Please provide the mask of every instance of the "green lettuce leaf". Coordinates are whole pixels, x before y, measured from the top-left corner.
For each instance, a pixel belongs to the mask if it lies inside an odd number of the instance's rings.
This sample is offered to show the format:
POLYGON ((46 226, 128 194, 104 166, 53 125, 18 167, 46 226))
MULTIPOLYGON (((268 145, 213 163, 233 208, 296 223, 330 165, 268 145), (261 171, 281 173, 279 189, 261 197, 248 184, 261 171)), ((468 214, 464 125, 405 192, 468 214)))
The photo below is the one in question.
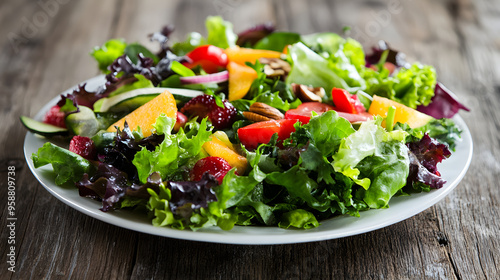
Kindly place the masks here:
POLYGON ((302 40, 307 46, 327 60, 329 61, 329 68, 333 71, 349 85, 354 88, 363 89, 366 87, 365 80, 360 76, 360 71, 365 65, 365 58, 362 46, 360 43, 350 38, 346 39, 335 33, 316 33, 302 36, 302 40))
POLYGON ((66 149, 57 146, 47 141, 42 147, 38 149, 37 153, 32 153, 32 158, 35 169, 48 164, 51 164, 56 175, 55 182, 57 185, 61 185, 67 182, 75 183, 81 179, 84 173, 92 173, 95 168, 88 160, 66 149))
POLYGON ((328 201, 314 197, 313 192, 318 186, 317 182, 309 177, 306 170, 297 165, 284 172, 274 172, 266 175, 266 182, 270 184, 277 185, 285 187, 290 195, 295 198, 305 201, 309 207, 321 211, 326 211, 329 207, 328 201))
POLYGON ((382 119, 377 117, 375 120, 362 123, 358 130, 341 141, 341 142, 338 152, 333 155, 333 166, 336 172, 340 172, 350 178, 365 189, 369 188, 371 183, 369 178, 359 178, 360 172, 356 167, 361 161, 367 157, 381 154, 382 143, 394 140, 404 143, 405 139, 408 134, 404 131, 400 130, 394 130, 390 132, 386 132, 385 129, 380 126, 382 119))
POLYGON ((364 178, 369 178, 371 182, 370 187, 366 191, 362 189, 359 191, 363 193, 363 199, 370 208, 382 208, 387 206, 391 197, 406 185, 407 178, 409 174, 409 166, 408 149, 404 143, 400 141, 391 141, 387 142, 382 142, 379 146, 379 151, 373 155, 362 160, 356 167, 364 178))
POLYGON ((394 76, 389 76, 389 71, 385 68, 379 72, 369 68, 365 68, 362 75, 366 82, 367 86, 365 92, 373 96, 376 95, 388 98, 396 101, 414 109, 419 105, 427 106, 434 95, 434 89, 437 81, 435 69, 431 66, 415 63, 409 69, 403 68, 394 76))
POLYGON ((177 55, 181 56, 185 55, 196 48, 197 47, 206 44, 206 40, 200 33, 196 32, 191 32, 186 35, 186 39, 183 41, 174 43, 172 46, 172 52, 177 55))
POLYGON ((254 45, 254 49, 263 49, 277 51, 282 52, 287 45, 291 45, 300 42, 301 38, 300 34, 288 32, 274 32, 263 38, 254 45))
POLYGON ((156 147, 154 151, 150 151, 144 147, 136 154, 132 162, 137 169, 139 178, 142 183, 146 183, 147 179, 151 173, 156 172, 160 173, 162 180, 169 178, 173 178, 177 172, 181 172, 178 168, 185 165, 194 165, 195 161, 199 159, 202 155, 202 145, 209 140, 211 133, 207 125, 206 120, 204 118, 195 132, 193 128, 187 135, 182 128, 177 134, 171 134, 171 130, 176 120, 169 118, 162 114, 157 120, 154 126, 158 134, 164 134, 165 138, 161 144, 156 147))
POLYGON ((190 216, 187 222, 183 217, 175 215, 171 210, 169 205, 169 201, 171 198, 171 191, 162 184, 159 187, 159 192, 157 193, 151 189, 147 189, 150 196, 147 206, 148 210, 151 211, 154 216, 152 223, 155 226, 160 227, 169 226, 181 230, 187 227, 194 231, 205 227, 209 227, 217 225, 217 218, 208 212, 206 208, 201 208, 190 216))
POLYGON ((127 46, 126 42, 122 39, 111 39, 106 42, 100 47, 96 47, 92 50, 91 54, 98 63, 99 69, 105 74, 109 73, 108 66, 112 64, 118 57, 124 54, 126 46, 127 46))
POLYGON ((308 229, 318 227, 319 223, 315 217, 312 213, 302 209, 297 209, 286 213, 282 216, 278 226, 282 228, 287 228, 292 227, 304 229, 308 229))
POLYGON ((355 131, 351 124, 346 119, 339 117, 335 111, 331 110, 324 113, 318 116, 313 117, 308 124, 304 125, 303 127, 306 131, 308 137, 311 141, 324 156, 329 156, 336 152, 342 140, 343 139, 355 132, 355 131))
POLYGON ((302 43, 298 43, 289 47, 289 59, 292 64, 292 68, 286 81, 288 84, 293 83, 309 85, 316 87, 323 87, 326 92, 331 92, 332 88, 343 88, 353 93, 359 89, 357 88, 353 88, 349 86, 347 82, 334 72, 330 67, 330 62, 323 57, 312 50, 302 43))
POLYGON ((132 63, 137 64, 139 60, 138 55, 140 53, 146 57, 153 59, 154 64, 158 64, 159 58, 148 49, 144 46, 138 43, 131 43, 126 46, 124 50, 124 54, 128 56, 132 62, 132 63))
POLYGON ((225 21, 219 16, 208 16, 205 22, 208 34, 207 37, 207 43, 224 49, 235 46, 236 45, 237 35, 233 31, 233 26, 231 22, 225 21))

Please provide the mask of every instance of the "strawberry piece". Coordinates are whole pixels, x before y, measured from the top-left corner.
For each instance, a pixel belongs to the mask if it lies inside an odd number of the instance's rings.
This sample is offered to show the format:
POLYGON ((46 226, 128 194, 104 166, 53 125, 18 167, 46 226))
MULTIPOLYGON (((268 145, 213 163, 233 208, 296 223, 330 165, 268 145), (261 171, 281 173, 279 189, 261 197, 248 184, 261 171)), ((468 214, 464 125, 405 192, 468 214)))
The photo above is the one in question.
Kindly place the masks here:
POLYGON ((69 150, 85 158, 86 159, 91 160, 95 159, 96 155, 96 148, 94 143, 90 138, 76 135, 78 136, 74 136, 70 142, 69 150))
POLYGON ((189 115, 196 116, 202 119, 203 118, 208 117, 208 118, 216 129, 223 129, 229 127, 234 122, 237 112, 236 108, 228 101, 226 100, 223 101, 224 108, 219 107, 216 103, 214 96, 208 95, 200 95, 192 99, 183 106, 180 111, 189 115))
POLYGON ((55 105, 48 111, 44 117, 44 118, 43 122, 49 124, 64 128, 66 128, 65 121, 65 113, 60 111, 60 106, 56 105, 55 105))
POLYGON ((173 129, 174 132, 178 132, 182 126, 183 127, 184 127, 188 120, 187 116, 186 116, 182 113, 178 111, 177 113, 176 111, 176 122, 173 129))
POLYGON ((218 180, 219 184, 222 184, 223 178, 231 168, 229 164, 225 159, 218 157, 206 157, 198 160, 191 171, 190 176, 191 181, 197 181, 201 180, 202 176, 207 172, 212 175, 218 180))

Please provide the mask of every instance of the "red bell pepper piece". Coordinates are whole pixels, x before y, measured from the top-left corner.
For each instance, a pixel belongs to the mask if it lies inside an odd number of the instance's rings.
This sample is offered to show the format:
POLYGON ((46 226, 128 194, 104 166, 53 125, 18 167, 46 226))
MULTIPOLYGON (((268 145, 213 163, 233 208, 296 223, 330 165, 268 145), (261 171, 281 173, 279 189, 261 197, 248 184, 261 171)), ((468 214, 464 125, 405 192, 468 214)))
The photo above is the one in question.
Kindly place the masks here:
POLYGON ((241 128, 237 131, 240 142, 248 149, 254 149, 258 147, 258 145, 267 143, 271 140, 272 136, 276 133, 278 134, 278 142, 289 138, 291 133, 295 131, 294 124, 298 121, 295 119, 282 119, 280 120, 274 120, 258 122, 241 128))
POLYGON ((196 48, 192 51, 185 55, 193 61, 189 63, 183 63, 183 65, 189 68, 193 68, 199 65, 208 73, 214 73, 218 72, 226 67, 228 63, 228 58, 226 54, 223 49, 217 47, 212 45, 205 45, 196 48))
POLYGON ((356 95, 352 95, 344 89, 336 88, 332 88, 332 100, 335 105, 337 111, 353 114, 356 114, 367 111, 356 95))
POLYGON ((334 106, 319 102, 307 102, 300 105, 295 109, 288 110, 285 114, 285 119, 294 119, 298 120, 303 124, 307 124, 312 116, 313 111, 321 115, 321 114, 330 110, 335 110, 339 116, 345 118, 351 123, 370 120, 370 119, 374 119, 372 115, 366 112, 363 112, 356 114, 341 112, 334 106))

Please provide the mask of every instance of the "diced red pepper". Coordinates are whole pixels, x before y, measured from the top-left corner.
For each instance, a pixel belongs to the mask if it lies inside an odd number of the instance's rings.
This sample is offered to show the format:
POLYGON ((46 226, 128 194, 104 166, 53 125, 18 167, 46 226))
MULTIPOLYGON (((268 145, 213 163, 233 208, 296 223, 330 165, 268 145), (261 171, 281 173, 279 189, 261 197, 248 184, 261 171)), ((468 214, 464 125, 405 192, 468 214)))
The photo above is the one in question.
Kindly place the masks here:
POLYGON ((351 123, 370 120, 370 119, 374 119, 372 115, 366 112, 363 112, 356 114, 341 112, 334 106, 319 102, 307 102, 300 105, 295 109, 288 110, 285 114, 285 119, 292 119, 299 120, 303 124, 307 124, 312 116, 313 111, 321 115, 321 114, 330 110, 335 110, 339 116, 345 118, 351 123))
POLYGON ((241 143, 248 149, 254 149, 258 147, 258 145, 267 143, 271 140, 272 136, 276 133, 278 134, 278 142, 289 138, 291 133, 295 131, 294 124, 298 121, 295 119, 282 119, 280 120, 274 120, 259 122, 238 129, 238 136, 241 143))
POLYGON ((332 100, 335 105, 337 111, 353 114, 356 114, 367 111, 356 95, 353 95, 343 89, 337 88, 332 88, 332 100))
POLYGON ((193 68, 199 65, 208 73, 214 73, 218 72, 226 67, 228 63, 228 58, 226 54, 223 49, 217 47, 212 45, 204 45, 197 48, 187 54, 186 56, 191 59, 192 63, 183 63, 183 65, 189 68, 193 68))

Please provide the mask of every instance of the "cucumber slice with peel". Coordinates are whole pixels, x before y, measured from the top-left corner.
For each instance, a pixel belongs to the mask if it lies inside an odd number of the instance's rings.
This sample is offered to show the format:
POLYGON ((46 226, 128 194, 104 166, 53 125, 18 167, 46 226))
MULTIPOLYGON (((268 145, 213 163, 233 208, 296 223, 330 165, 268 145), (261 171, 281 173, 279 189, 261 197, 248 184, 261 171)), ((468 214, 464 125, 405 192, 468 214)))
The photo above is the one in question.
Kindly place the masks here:
POLYGON ((30 131, 36 134, 37 134, 48 137, 57 136, 65 136, 69 134, 68 129, 56 126, 38 121, 35 120, 25 116, 21 116, 20 119, 23 125, 30 131))
POLYGON ((165 88, 158 87, 154 88, 143 88, 130 91, 122 93, 118 95, 98 100, 94 105, 94 112, 116 112, 131 111, 141 106, 149 101, 159 94, 167 90, 173 94, 182 96, 193 97, 204 94, 202 91, 193 90, 177 88, 165 88))
POLYGON ((79 112, 71 114, 66 117, 66 125, 70 131, 77 135, 88 137, 92 137, 102 128, 101 125, 92 109, 84 106, 79 106, 79 112))

